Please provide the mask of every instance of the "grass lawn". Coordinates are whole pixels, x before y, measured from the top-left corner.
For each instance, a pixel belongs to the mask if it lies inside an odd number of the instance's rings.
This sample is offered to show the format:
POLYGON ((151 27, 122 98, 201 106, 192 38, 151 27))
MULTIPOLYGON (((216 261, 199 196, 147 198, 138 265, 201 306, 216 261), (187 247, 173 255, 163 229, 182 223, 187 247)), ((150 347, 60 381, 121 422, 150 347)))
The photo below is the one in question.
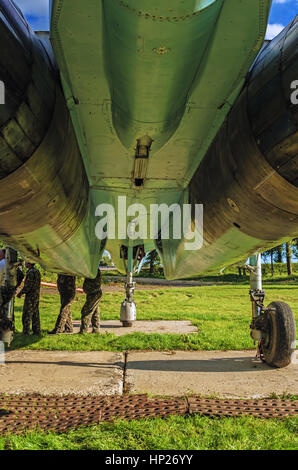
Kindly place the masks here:
POLYGON ((263 420, 251 417, 227 418, 216 418, 212 419, 200 416, 173 416, 168 418, 144 419, 137 421, 117 421, 113 423, 103 423, 94 427, 74 429, 64 434, 37 432, 19 435, 0 436, 0 450, 123 450, 291 450, 298 449, 298 418, 263 420))
MULTIPOLYGON (((17 332, 10 349, 24 348, 29 349, 68 350, 108 350, 113 351, 136 350, 230 350, 252 348, 253 344, 249 334, 249 326, 251 319, 251 306, 248 293, 249 285, 238 284, 169 289, 137 290, 135 296, 137 307, 137 317, 141 320, 189 320, 198 327, 199 333, 184 335, 150 334, 133 333, 118 338, 113 334, 47 336, 47 331, 53 329, 59 310, 60 295, 42 294, 40 310, 43 333, 41 338, 34 337, 24 338, 20 335, 21 329, 22 299, 16 299, 16 324, 17 332)), ((96 426, 75 429, 63 434, 36 432, 13 435, 0 436, 0 449, 25 450, 198 450, 279 450, 298 449, 298 418, 260 420, 253 417, 231 418, 211 418, 199 416, 173 416, 166 419, 157 418, 134 421, 116 421, 112 423, 102 423, 96 426)), ((298 317, 298 306, 297 285, 273 284, 265 286, 267 304, 276 299, 290 303, 297 321, 298 317)), ((120 305, 124 296, 124 292, 109 292, 104 294, 101 305, 101 320, 119 319, 120 305)), ((78 295, 72 306, 73 319, 80 320, 80 311, 84 301, 84 296, 78 295)))
MULTIPOLYGON (((16 299, 15 311, 17 332, 11 345, 11 349, 25 348, 30 349, 65 350, 106 350, 113 351, 136 350, 230 350, 254 348, 253 343, 250 337, 251 305, 248 293, 249 285, 216 285, 187 288, 156 289, 144 291, 137 290, 135 294, 135 300, 137 307, 137 319, 142 320, 189 320, 198 327, 199 333, 182 335, 176 334, 155 334, 133 333, 118 337, 111 333, 80 335, 70 335, 50 336, 46 333, 54 327, 59 311, 60 300, 59 295, 44 294, 41 299, 40 306, 41 322, 43 333, 41 338, 34 337, 24 338, 20 333, 22 329, 21 320, 23 299, 16 299)), ((278 300, 288 302, 292 308, 297 322, 298 318, 298 306, 297 285, 265 285, 266 295, 266 304, 278 300)), ((119 320, 120 305, 124 297, 124 292, 109 292, 104 294, 101 304, 101 320, 119 320)), ((79 320, 82 306, 84 302, 84 295, 78 295, 72 306, 73 319, 79 320)))

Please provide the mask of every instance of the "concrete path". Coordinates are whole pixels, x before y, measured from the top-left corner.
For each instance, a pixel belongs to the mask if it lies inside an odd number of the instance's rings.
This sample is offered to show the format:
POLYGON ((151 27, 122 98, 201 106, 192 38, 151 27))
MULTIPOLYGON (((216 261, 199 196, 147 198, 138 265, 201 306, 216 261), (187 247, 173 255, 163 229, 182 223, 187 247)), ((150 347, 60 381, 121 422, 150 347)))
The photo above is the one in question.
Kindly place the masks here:
POLYGON ((161 352, 141 352, 129 353, 126 368, 126 387, 132 393, 150 392, 151 394, 177 396, 188 394, 199 394, 203 396, 215 395, 220 397, 243 398, 267 397, 273 393, 280 395, 284 393, 298 394, 298 364, 282 369, 273 368, 255 358, 255 351, 196 351, 188 352, 178 351, 173 353, 161 352))
POLYGON ((25 351, 20 350, 5 352, 5 365, 0 365, 0 394, 16 394, 37 393, 43 395, 65 395, 69 394, 84 395, 121 395, 123 391, 123 354, 119 353, 99 351, 95 352, 42 351, 25 351))
POLYGON ((255 351, 235 351, 149 352, 139 352, 119 353, 98 351, 88 352, 18 350, 5 352, 5 365, 0 365, 0 394, 13 394, 38 393, 44 395, 65 395, 69 394, 98 396, 103 395, 121 395, 125 393, 148 393, 154 395, 181 396, 193 394, 207 397, 211 395, 227 398, 249 398, 268 397, 273 393, 280 395, 284 393, 298 394, 298 362, 283 369, 274 369, 255 359, 255 351))

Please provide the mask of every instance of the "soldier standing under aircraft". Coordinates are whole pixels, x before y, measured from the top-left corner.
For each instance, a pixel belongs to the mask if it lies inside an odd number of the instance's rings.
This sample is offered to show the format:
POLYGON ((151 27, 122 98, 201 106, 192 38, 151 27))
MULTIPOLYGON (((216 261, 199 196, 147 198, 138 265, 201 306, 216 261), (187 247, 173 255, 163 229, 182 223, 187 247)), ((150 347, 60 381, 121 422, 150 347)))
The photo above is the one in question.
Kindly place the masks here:
POLYGON ((58 290, 60 294, 61 304, 60 312, 56 322, 55 328, 48 334, 73 333, 73 327, 71 309, 71 304, 75 298, 76 290, 76 278, 77 277, 73 276, 58 274, 57 284, 58 290))
POLYGON ((21 267, 23 262, 15 260, 17 253, 13 250, 8 248, 8 252, 4 249, 0 249, 0 253, 0 335, 2 336, 3 332, 9 330, 14 333, 15 329, 14 301, 14 297, 17 290, 21 284, 24 278, 24 275, 21 267), (7 254, 9 255, 7 260, 6 257, 7 254))
POLYGON ((100 323, 99 304, 102 296, 101 283, 101 273, 99 268, 96 278, 92 279, 86 278, 83 285, 83 289, 86 294, 86 301, 82 309, 81 314, 81 324, 80 333, 88 333, 88 327, 91 320, 92 328, 92 333, 99 333, 100 323))
POLYGON ((25 279, 23 288, 17 295, 18 299, 25 293, 25 299, 23 309, 22 321, 23 325, 23 335, 29 336, 30 332, 31 320, 32 322, 32 329, 34 335, 40 335, 41 331, 40 327, 39 306, 40 291, 41 277, 40 273, 33 263, 26 262, 25 265, 28 270, 25 279))

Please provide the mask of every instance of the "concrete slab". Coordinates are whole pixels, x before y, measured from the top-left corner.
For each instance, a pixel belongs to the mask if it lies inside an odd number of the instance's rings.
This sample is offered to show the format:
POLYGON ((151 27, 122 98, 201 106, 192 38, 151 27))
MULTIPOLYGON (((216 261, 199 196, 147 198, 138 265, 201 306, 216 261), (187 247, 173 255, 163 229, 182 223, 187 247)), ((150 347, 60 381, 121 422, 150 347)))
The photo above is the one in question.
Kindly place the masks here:
POLYGON ((87 395, 99 396, 104 395, 121 395, 123 390, 123 354, 119 353, 99 351, 93 352, 47 351, 20 351, 6 351, 4 365, 0 365, 0 394, 17 394, 38 393, 44 395, 62 395, 73 394, 82 396, 87 395))
POLYGON ((242 398, 250 398, 267 397, 273 393, 280 395, 284 393, 298 394, 298 364, 292 364, 282 369, 273 368, 255 359, 255 350, 253 351, 205 351, 185 352, 179 351, 171 353, 163 352, 130 352, 128 356, 126 374, 126 385, 130 393, 148 393, 156 395, 162 395, 179 396, 187 394, 199 394, 203 396, 215 395, 219 397, 242 398))
MULTIPOLYGON (((198 331, 197 327, 192 325, 190 321, 135 321, 132 327, 127 328, 122 326, 122 322, 114 320, 108 321, 105 320, 101 322, 100 329, 100 333, 112 333, 117 336, 121 336, 129 333, 140 332, 149 334, 150 333, 177 334, 182 334, 197 333, 198 331)), ((74 333, 78 333, 80 326, 80 321, 73 321, 74 333)), ((91 331, 91 328, 88 330, 91 331)))

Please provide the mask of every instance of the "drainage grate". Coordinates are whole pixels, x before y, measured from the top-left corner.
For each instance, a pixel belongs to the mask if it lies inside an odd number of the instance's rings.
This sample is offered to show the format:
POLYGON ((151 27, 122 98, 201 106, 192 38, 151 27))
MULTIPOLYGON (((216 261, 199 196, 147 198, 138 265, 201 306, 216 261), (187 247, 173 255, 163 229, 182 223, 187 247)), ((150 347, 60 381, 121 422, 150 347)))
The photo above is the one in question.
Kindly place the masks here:
POLYGON ((282 400, 226 400, 220 399, 214 400, 197 397, 173 398, 150 398, 146 395, 130 395, 95 397, 73 396, 51 396, 27 395, 23 396, 13 395, 0 396, 0 430, 2 434, 9 433, 17 433, 37 429, 48 431, 64 432, 70 429, 82 426, 88 426, 117 419, 136 419, 152 417, 166 417, 173 415, 197 414, 214 417, 251 415, 262 418, 280 418, 298 415, 298 401, 282 400))
POLYGON ((211 400, 196 397, 188 399, 189 405, 189 414, 199 414, 207 416, 234 416, 234 417, 238 416, 249 415, 262 418, 282 418, 288 416, 294 416, 298 414, 298 401, 284 400, 225 400, 221 399, 215 400, 211 400))

